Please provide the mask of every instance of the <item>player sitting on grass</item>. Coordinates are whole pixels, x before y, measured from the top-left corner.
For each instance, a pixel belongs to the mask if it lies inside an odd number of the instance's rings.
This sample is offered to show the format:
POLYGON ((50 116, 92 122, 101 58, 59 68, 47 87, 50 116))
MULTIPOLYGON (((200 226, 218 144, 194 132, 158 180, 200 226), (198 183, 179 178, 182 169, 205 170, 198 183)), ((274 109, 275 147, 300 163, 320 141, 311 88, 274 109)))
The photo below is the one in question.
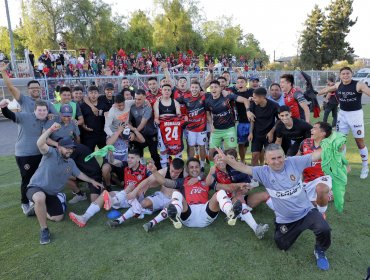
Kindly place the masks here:
MULTIPOLYGON (((165 209, 168 205, 170 203, 173 190, 162 185, 159 191, 157 191, 152 195, 148 196, 140 202, 138 201, 148 189, 160 186, 153 174, 144 180, 131 192, 127 194, 127 198, 132 206, 120 217, 114 220, 108 221, 107 225, 113 228, 118 226, 134 216, 138 216, 144 214, 151 214, 156 211, 165 209)), ((174 158, 171 162, 169 166, 158 171, 164 178, 175 180, 179 178, 183 178, 183 174, 184 164, 183 160, 179 158, 174 158)), ((162 221, 167 218, 167 211, 161 211, 161 213, 150 222, 144 225, 144 229, 148 231, 154 227, 154 225, 162 221)), ((106 210, 110 210, 112 196, 104 196, 105 201, 104 205, 106 210)))
POLYGON ((140 152, 136 150, 130 150, 128 154, 127 162, 123 162, 122 170, 124 179, 124 192, 115 192, 117 191, 107 192, 106 190, 93 202, 90 205, 86 211, 83 215, 78 215, 72 212, 69 213, 70 219, 80 227, 84 227, 89 219, 93 217, 97 213, 98 213, 104 204, 104 196, 112 196, 111 203, 112 203, 112 207, 117 209, 122 208, 129 208, 130 206, 126 198, 126 194, 130 192, 142 181, 151 174, 147 171, 147 168, 140 163, 140 152))
MULTIPOLYGON (((240 215, 241 220, 246 222, 252 229, 258 238, 262 239, 265 233, 268 231, 269 227, 267 224, 257 224, 251 213, 252 209, 263 202, 272 205, 271 200, 267 192, 260 192, 248 194, 249 189, 255 186, 251 181, 249 175, 237 171, 224 163, 217 154, 214 157, 215 166, 212 166, 206 179, 206 183, 214 188, 217 187, 225 190, 230 198, 234 201, 238 200, 242 202, 242 211, 240 215), (239 187, 247 183, 248 188, 240 190, 239 187)), ((225 154, 235 160, 237 157, 237 152, 233 149, 225 150, 225 154)))
POLYGON ((201 180, 194 184, 190 184, 189 181, 193 178, 199 178, 201 171, 199 159, 191 158, 187 161, 187 167, 189 175, 185 178, 174 180, 164 178, 156 169, 155 165, 151 162, 148 166, 148 169, 152 172, 156 179, 160 184, 170 188, 174 188, 175 190, 172 195, 172 200, 167 209, 168 215, 175 227, 177 229, 181 228, 183 224, 188 227, 205 227, 211 224, 217 217, 219 210, 223 211, 227 216, 227 221, 229 225, 235 225, 237 217, 240 213, 242 209, 241 201, 235 201, 234 206, 224 190, 218 190, 209 200, 209 195, 210 187, 206 185, 205 181, 201 180))

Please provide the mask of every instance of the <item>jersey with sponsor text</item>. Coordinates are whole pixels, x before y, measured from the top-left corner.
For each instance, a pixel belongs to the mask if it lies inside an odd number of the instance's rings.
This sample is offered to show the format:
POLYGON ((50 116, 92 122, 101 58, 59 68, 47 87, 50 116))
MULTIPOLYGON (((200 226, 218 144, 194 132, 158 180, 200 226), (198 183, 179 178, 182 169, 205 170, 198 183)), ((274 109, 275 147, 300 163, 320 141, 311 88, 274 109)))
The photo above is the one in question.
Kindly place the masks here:
POLYGON ((227 129, 235 126, 235 120, 233 112, 233 108, 231 102, 236 100, 238 96, 232 93, 225 97, 221 94, 219 98, 213 99, 212 94, 206 94, 206 101, 205 105, 206 110, 211 112, 213 120, 213 125, 215 129, 227 129))
POLYGON ((132 185, 135 189, 137 187, 139 183, 151 175, 151 172, 147 170, 146 166, 139 164, 139 167, 135 170, 132 169, 127 166, 127 162, 124 162, 124 188, 125 189, 130 186, 131 187, 132 185))
POLYGON ((185 105, 187 113, 188 119, 187 129, 188 131, 197 132, 202 132, 206 130, 206 126, 207 118, 206 120, 205 101, 205 95, 200 95, 196 97, 193 97, 191 93, 187 93, 182 96, 177 99, 177 100, 180 104, 181 105, 185 105))
POLYGON ((204 180, 198 182, 192 185, 188 183, 191 178, 192 180, 192 177, 188 176, 189 177, 178 179, 176 180, 176 184, 175 188, 180 190, 182 194, 183 194, 188 205, 206 204, 208 202, 209 198, 209 192, 210 188, 206 184, 204 180))

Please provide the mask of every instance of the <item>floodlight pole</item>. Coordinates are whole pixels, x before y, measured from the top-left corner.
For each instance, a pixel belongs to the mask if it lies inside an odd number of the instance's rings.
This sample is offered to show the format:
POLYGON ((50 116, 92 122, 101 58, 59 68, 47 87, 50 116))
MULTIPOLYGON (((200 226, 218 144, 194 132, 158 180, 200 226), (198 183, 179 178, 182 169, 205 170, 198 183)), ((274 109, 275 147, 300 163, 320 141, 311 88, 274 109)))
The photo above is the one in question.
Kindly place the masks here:
POLYGON ((8 29, 10 39, 11 47, 11 52, 10 54, 11 58, 11 62, 12 68, 15 73, 15 76, 18 77, 18 73, 15 61, 16 60, 15 53, 14 43, 13 34, 11 26, 11 22, 9 13, 8 2, 7 0, 4 0, 5 4, 6 12, 7 15, 8 29))

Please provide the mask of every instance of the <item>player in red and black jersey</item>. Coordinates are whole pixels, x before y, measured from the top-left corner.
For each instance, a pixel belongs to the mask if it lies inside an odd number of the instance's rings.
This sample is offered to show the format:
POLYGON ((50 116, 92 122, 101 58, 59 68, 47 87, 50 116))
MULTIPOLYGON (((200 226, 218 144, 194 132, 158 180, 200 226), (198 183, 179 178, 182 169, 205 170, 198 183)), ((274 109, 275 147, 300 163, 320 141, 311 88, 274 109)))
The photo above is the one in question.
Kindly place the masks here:
MULTIPOLYGON (((303 178, 304 188, 309 198, 321 213, 326 217, 325 213, 327 209, 328 202, 331 196, 330 194, 332 186, 332 180, 330 176, 323 173, 321 166, 321 159, 313 163, 311 167, 307 167, 303 172, 303 178)), ((330 136, 332 131, 332 127, 327 123, 323 122, 319 122, 315 124, 311 130, 311 138, 304 139, 302 143, 299 150, 298 155, 304 155, 313 153, 315 150, 320 149, 320 145, 322 140, 330 136)))
POLYGON ((188 152, 188 157, 190 158, 194 157, 195 153, 195 146, 198 145, 200 152, 200 159, 201 167, 204 168, 204 164, 206 156, 205 146, 207 139, 206 124, 207 122, 205 106, 205 95, 200 94, 200 86, 199 82, 193 82, 191 85, 191 93, 187 93, 181 97, 177 99, 178 102, 185 105, 187 113, 187 119, 188 123, 186 127, 188 135, 187 134, 188 152))
MULTIPOLYGON (((205 182, 212 187, 225 190, 227 194, 233 201, 238 200, 242 202, 242 211, 240 215, 240 219, 249 225, 260 240, 268 230, 269 226, 266 224, 257 224, 251 213, 253 209, 263 202, 265 202, 270 207, 272 207, 272 203, 270 197, 266 191, 262 192, 255 192, 251 194, 247 194, 251 188, 258 186, 259 185, 251 182, 251 178, 247 174, 239 172, 223 162, 217 154, 214 155, 215 165, 211 167, 205 182)), ((235 160, 236 160, 237 156, 236 150, 230 149, 225 151, 225 154, 235 160)))
POLYGON ((234 206, 224 190, 218 190, 209 200, 209 195, 210 187, 206 185, 205 181, 200 178, 200 161, 194 158, 190 158, 187 163, 187 167, 189 175, 186 178, 174 180, 166 179, 157 171, 154 164, 148 165, 148 169, 153 173, 159 183, 167 187, 175 189, 172 195, 172 199, 171 203, 167 208, 168 215, 174 225, 177 229, 181 228, 183 224, 188 227, 205 227, 211 224, 216 218, 220 210, 227 214, 228 225, 235 225, 237 216, 241 213, 241 202, 237 201, 234 206), (191 182, 195 178, 199 178, 196 183, 191 182))
POLYGON ((148 86, 149 90, 146 93, 146 98, 149 102, 152 107, 153 107, 158 98, 162 96, 161 90, 158 86, 157 78, 155 77, 150 77, 148 80, 148 86))
POLYGON ((153 108, 154 110, 154 120, 158 126, 158 140, 160 147, 161 160, 161 164, 162 168, 167 167, 169 155, 174 155, 181 158, 183 146, 182 141, 182 136, 184 120, 181 118, 180 105, 177 101, 171 98, 171 85, 167 84, 162 86, 162 98, 156 101, 153 108))
POLYGON ((294 87, 294 79, 293 75, 289 74, 285 74, 280 77, 280 86, 284 94, 284 99, 285 105, 289 106, 292 114, 292 118, 300 118, 304 120, 308 123, 310 123, 310 111, 307 102, 302 93, 298 89, 294 87))
POLYGON ((126 208, 130 207, 126 198, 126 194, 130 192, 137 187, 139 183, 151 175, 145 166, 140 163, 140 152, 136 150, 130 150, 128 154, 127 162, 122 162, 122 171, 124 174, 124 180, 123 186, 124 190, 119 192, 113 191, 108 193, 106 190, 93 202, 92 202, 83 215, 77 215, 71 211, 69 214, 70 219, 80 227, 84 227, 89 219, 93 217, 97 213, 98 213, 103 206, 108 209, 112 206, 114 208, 126 208))

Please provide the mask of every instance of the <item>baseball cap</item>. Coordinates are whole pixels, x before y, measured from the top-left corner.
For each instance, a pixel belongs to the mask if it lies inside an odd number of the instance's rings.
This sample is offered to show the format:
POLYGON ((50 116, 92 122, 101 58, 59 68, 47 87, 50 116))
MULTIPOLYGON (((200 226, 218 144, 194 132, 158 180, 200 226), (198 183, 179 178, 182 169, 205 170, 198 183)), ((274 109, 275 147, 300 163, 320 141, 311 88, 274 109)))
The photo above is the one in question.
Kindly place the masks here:
POLYGON ((72 114, 73 110, 71 105, 67 104, 63 104, 60 109, 60 112, 61 116, 66 117, 72 117, 72 114))
POLYGON ((69 137, 65 137, 60 140, 59 139, 58 145, 62 147, 69 148, 75 148, 76 146, 72 139, 69 137))
POLYGON ((129 128, 125 128, 122 133, 122 139, 124 140, 128 140, 130 135, 130 130, 129 128))
POLYGON ((105 85, 105 89, 114 89, 114 85, 112 83, 108 83, 105 85))
POLYGON ((257 77, 251 77, 250 80, 253 81, 259 81, 259 78, 257 77))

